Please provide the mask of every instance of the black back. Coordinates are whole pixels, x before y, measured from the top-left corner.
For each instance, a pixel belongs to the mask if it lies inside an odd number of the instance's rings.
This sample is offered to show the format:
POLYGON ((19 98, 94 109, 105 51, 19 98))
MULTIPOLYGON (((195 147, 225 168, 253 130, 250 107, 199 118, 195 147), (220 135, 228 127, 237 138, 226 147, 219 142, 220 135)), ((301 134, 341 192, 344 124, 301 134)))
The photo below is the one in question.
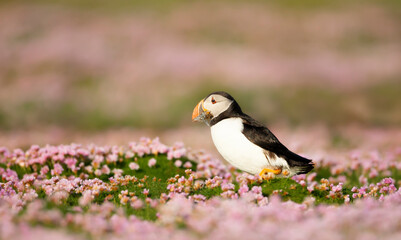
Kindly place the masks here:
POLYGON ((291 168, 292 167, 297 168, 297 173, 300 174, 306 173, 313 169, 313 164, 311 160, 303 157, 291 151, 282 144, 277 138, 269 129, 247 115, 245 114, 240 118, 243 120, 244 128, 242 132, 246 136, 248 140, 262 148, 277 155, 277 156, 285 159, 291 168))

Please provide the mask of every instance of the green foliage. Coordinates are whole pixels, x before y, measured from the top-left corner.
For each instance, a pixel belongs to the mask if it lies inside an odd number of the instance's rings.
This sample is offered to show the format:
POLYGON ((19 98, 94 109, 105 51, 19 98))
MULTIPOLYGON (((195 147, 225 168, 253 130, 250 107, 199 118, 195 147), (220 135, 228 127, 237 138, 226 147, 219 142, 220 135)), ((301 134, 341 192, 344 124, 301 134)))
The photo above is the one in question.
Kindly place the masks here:
POLYGON ((218 188, 210 188, 204 187, 192 193, 195 194, 200 194, 204 195, 207 199, 209 199, 215 196, 219 196, 222 192, 221 188, 217 187, 218 188))
POLYGON ((269 196, 273 194, 277 194, 282 197, 283 200, 290 200, 299 203, 303 202, 304 198, 309 195, 307 189, 306 191, 306 187, 303 187, 295 181, 291 179, 286 178, 282 178, 280 179, 273 179, 269 181, 262 184, 262 190, 263 194, 269 196))

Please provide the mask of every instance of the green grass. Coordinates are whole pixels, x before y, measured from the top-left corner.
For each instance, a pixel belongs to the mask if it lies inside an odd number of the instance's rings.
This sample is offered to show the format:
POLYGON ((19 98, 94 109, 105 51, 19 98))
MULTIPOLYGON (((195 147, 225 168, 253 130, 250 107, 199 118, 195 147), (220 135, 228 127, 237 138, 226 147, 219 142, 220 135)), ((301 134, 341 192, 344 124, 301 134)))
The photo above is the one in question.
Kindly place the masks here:
POLYGON ((303 202, 304 198, 308 195, 308 192, 305 187, 303 187, 292 179, 273 179, 268 182, 266 182, 261 185, 263 194, 269 196, 273 194, 279 194, 282 198, 284 200, 291 200, 295 202, 299 203, 303 202))

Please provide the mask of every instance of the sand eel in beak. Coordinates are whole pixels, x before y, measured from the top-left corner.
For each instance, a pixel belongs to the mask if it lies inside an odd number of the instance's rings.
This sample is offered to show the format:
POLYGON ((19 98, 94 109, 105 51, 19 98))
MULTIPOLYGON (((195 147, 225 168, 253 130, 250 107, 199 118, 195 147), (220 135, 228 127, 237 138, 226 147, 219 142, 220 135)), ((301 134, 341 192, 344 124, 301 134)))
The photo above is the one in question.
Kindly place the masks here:
POLYGON ((210 126, 212 138, 215 145, 220 154, 231 164, 241 170, 253 174, 258 174, 265 179, 270 179, 276 177, 290 177, 294 175, 307 173, 313 169, 313 164, 311 160, 298 155, 287 149, 276 137, 269 129, 249 116, 242 112, 241 108, 231 95, 225 92, 215 92, 210 94, 196 105, 192 115, 192 120, 205 123, 210 126))

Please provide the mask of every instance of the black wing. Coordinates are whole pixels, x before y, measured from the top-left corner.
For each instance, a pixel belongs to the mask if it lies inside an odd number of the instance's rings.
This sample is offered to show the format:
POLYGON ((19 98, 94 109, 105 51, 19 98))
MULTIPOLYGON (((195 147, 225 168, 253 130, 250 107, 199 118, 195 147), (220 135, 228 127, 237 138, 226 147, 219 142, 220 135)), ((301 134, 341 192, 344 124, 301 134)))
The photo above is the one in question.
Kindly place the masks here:
POLYGON ((280 157, 284 158, 288 162, 289 166, 297 169, 297 173, 300 174, 306 173, 313 169, 313 164, 311 160, 298 155, 294 153, 285 147, 269 129, 249 116, 244 113, 241 117, 243 121, 244 126, 243 133, 251 142, 268 151, 273 153, 280 157))

